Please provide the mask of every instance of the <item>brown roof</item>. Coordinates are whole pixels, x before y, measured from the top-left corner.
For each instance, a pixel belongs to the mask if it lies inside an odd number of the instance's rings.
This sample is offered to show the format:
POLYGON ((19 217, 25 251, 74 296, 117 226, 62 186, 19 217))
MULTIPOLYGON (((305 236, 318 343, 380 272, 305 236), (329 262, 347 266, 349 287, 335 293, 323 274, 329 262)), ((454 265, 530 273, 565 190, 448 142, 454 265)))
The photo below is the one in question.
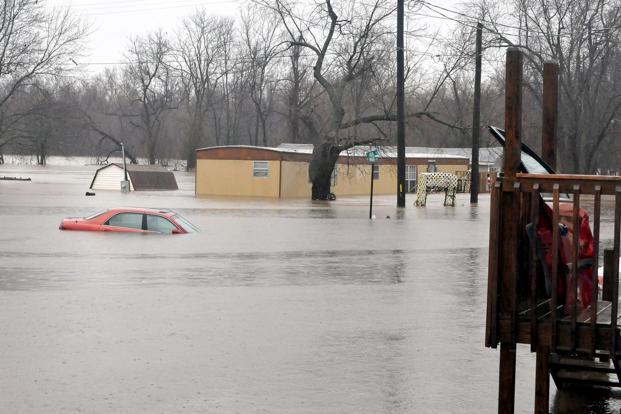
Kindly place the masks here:
MULTIPOLYGON (((178 186, 174 174, 163 167, 158 165, 147 165, 127 164, 127 171, 135 191, 145 190, 177 190, 178 186)), ((113 163, 118 167, 123 169, 123 165, 119 163, 113 163)))

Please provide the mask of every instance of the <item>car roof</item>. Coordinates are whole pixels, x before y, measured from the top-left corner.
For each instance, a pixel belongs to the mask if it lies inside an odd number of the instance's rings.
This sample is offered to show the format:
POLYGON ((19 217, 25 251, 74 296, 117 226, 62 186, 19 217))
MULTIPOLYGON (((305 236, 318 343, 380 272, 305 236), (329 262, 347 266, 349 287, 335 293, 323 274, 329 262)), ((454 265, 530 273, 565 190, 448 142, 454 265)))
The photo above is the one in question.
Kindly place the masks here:
POLYGON ((177 213, 169 209, 142 208, 130 207, 120 207, 118 208, 111 208, 106 211, 110 212, 119 213, 124 212, 139 213, 150 214, 163 215, 161 216, 171 217, 177 213))

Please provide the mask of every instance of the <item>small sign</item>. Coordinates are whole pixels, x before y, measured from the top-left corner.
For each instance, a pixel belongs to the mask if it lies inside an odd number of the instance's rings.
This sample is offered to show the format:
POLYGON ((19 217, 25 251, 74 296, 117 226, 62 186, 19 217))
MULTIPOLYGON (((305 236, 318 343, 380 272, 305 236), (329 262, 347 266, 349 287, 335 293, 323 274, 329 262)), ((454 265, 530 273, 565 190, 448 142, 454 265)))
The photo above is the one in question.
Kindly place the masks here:
POLYGON ((374 163, 378 160, 379 156, 379 153, 377 147, 376 149, 370 150, 365 153, 367 161, 370 163, 374 163))

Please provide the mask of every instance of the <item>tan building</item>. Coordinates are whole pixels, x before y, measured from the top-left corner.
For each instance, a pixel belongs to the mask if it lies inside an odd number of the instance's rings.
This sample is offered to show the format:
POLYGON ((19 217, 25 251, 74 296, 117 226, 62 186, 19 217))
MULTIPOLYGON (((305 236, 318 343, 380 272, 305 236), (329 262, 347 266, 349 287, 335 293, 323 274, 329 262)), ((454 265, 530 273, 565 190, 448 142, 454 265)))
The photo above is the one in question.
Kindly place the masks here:
MULTIPOLYGON (((283 144, 277 148, 246 146, 209 147, 196 150, 197 156, 195 194, 200 197, 207 196, 232 196, 278 198, 311 198, 311 184, 308 173, 308 166, 312 156, 312 145, 283 144)), ((341 153, 334 172, 331 190, 336 196, 364 195, 369 194, 371 167, 364 156, 369 147, 355 147, 341 153)), ((415 192, 418 174, 429 171, 455 172, 468 170, 468 158, 463 156, 434 155, 416 152, 408 148, 406 152, 406 184, 408 192, 415 192)), ((380 157, 374 168, 374 194, 395 194, 397 189, 396 148, 392 147, 379 147, 380 157)))

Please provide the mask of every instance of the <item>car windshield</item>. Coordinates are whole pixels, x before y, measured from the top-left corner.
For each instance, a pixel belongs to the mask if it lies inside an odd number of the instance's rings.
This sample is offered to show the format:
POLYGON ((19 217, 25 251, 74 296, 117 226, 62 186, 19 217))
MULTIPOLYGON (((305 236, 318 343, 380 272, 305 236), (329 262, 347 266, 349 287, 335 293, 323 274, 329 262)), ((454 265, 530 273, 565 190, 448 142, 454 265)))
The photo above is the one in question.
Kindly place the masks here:
POLYGON ((188 221, 188 220, 176 213, 173 217, 175 221, 179 224, 189 233, 194 233, 199 232, 199 229, 188 221))
POLYGON ((533 157, 524 151, 521 151, 521 161, 524 167, 528 173, 535 174, 550 174, 543 165, 533 157))
POLYGON ((95 218, 107 212, 106 211, 105 209, 104 211, 100 211, 96 213, 89 216, 85 217, 85 220, 90 220, 95 218))

